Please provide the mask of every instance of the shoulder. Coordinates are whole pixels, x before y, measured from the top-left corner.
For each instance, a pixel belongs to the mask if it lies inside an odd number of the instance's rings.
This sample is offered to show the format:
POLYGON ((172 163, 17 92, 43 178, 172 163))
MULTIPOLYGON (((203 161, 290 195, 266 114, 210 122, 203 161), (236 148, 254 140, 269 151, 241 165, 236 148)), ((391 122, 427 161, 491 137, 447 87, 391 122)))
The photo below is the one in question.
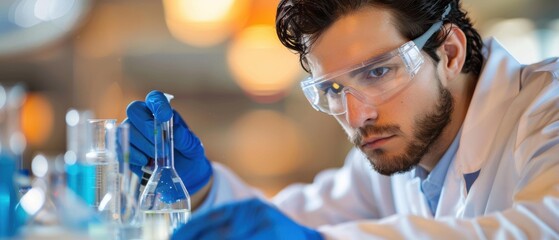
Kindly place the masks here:
POLYGON ((544 87, 548 85, 556 85, 559 78, 559 58, 549 58, 537 63, 532 64, 523 66, 520 73, 520 85, 521 89, 532 84, 536 84, 544 87))
MULTIPOLYGON (((524 118, 534 118, 544 112, 549 113, 559 113, 559 58, 551 58, 534 64, 523 66, 523 67, 520 73, 520 91, 518 97, 528 102, 527 107, 524 113, 524 118)), ((552 118, 548 118, 546 122, 553 122, 557 121, 557 114, 552 114, 556 116, 552 118)))
POLYGON ((515 158, 523 163, 519 166, 525 166, 530 163, 535 164, 534 159, 540 159, 541 163, 551 160, 557 164, 559 161, 553 160, 559 153, 559 59, 554 58, 530 65, 524 66, 521 72, 520 91, 516 99, 518 106, 524 106, 523 111, 518 123, 518 128, 515 147, 515 158))

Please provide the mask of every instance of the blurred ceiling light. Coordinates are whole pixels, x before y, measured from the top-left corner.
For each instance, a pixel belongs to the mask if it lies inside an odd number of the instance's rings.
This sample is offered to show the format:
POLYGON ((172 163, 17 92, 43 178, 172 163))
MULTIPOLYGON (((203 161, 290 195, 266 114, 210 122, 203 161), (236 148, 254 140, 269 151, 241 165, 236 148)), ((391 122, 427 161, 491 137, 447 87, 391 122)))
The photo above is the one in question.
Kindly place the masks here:
POLYGON ((37 0, 35 4, 34 15, 39 19, 43 21, 48 21, 57 19, 62 17, 69 13, 76 1, 74 0, 37 0))
POLYGON ((281 44, 277 38, 274 27, 270 25, 254 25, 245 29, 237 36, 233 40, 228 49, 227 56, 228 65, 236 81, 243 90, 257 102, 273 102, 282 98, 300 73, 300 67, 297 56, 289 51, 281 44))
POLYGON ((542 59, 542 57, 539 46, 538 38, 537 38, 535 25, 533 21, 529 19, 519 18, 507 19, 498 21, 491 26, 488 30, 488 35, 493 36, 502 43, 519 62, 525 64, 536 62, 542 59))
POLYGON ((231 8, 235 0, 215 0, 211 1, 193 0, 175 0, 176 5, 177 9, 181 13, 181 17, 186 21, 199 22, 212 22, 217 20, 224 19, 231 8))
POLYGON ((37 146, 45 143, 51 135, 54 123, 54 112, 52 104, 48 98, 41 94, 37 93, 28 93, 26 100, 21 110, 21 127, 26 139, 29 144, 37 146))
POLYGON ((268 110, 258 110, 249 112, 237 120, 233 125, 229 135, 231 140, 230 151, 230 156, 232 156, 230 163, 233 168, 248 175, 257 176, 265 176, 270 177, 283 175, 293 172, 302 167, 302 138, 299 133, 300 131, 290 119, 280 113, 268 110))
POLYGON ((89 0, 2 0, 0 7, 0 13, 8 13, 6 18, 0 17, 0 55, 9 55, 24 51, 28 51, 54 41, 60 38, 74 28, 89 9, 89 0))
POLYGON ((201 47, 206 47, 215 45, 223 42, 233 33, 242 27, 247 20, 249 4, 248 0, 214 0, 210 1, 204 0, 163 0, 166 21, 168 28, 173 36, 179 40, 190 45, 201 47))
POLYGON ((19 26, 27 28, 35 25, 41 22, 55 20, 65 16, 70 13, 70 12, 76 3, 76 0, 20 0, 14 2, 11 6, 9 12, 9 17, 13 22, 19 26))
POLYGON ((279 5, 279 0, 251 0, 251 6, 250 15, 248 20, 247 25, 258 25, 260 24, 275 25, 275 19, 278 3, 279 5))
POLYGON ((28 28, 40 23, 42 20, 36 17, 34 13, 35 7, 38 0, 21 0, 14 3, 10 9, 9 14, 10 20, 17 25, 21 27, 28 28))

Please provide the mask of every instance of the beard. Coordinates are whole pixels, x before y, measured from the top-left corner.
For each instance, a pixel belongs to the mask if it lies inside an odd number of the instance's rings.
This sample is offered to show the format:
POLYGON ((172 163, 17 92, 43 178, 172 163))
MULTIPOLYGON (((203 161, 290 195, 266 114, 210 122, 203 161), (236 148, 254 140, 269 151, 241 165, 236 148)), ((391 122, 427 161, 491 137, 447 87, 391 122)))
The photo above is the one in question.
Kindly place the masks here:
POLYGON ((361 143, 363 138, 371 134, 379 134, 394 135, 403 133, 398 125, 385 125, 383 126, 369 125, 359 128, 356 135, 350 139, 366 156, 374 170, 383 175, 389 176, 394 174, 407 172, 419 164, 424 155, 429 152, 432 145, 439 137, 446 126, 450 123, 454 105, 454 101, 451 94, 448 89, 444 88, 439 81, 439 97, 434 111, 418 116, 415 120, 415 125, 412 139, 407 145, 402 154, 395 156, 389 156, 382 148, 367 152, 361 148, 361 143))

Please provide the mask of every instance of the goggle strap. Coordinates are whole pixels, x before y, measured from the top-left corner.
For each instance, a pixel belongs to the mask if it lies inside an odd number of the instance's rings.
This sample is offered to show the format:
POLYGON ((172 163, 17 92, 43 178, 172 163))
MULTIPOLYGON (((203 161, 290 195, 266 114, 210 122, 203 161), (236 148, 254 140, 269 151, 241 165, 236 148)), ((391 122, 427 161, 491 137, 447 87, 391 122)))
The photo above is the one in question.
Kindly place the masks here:
POLYGON ((413 40, 416 45, 419 49, 422 49, 429 38, 442 26, 444 18, 448 15, 451 9, 451 4, 448 4, 441 18, 441 20, 432 25, 426 32, 419 37, 414 40, 413 40))

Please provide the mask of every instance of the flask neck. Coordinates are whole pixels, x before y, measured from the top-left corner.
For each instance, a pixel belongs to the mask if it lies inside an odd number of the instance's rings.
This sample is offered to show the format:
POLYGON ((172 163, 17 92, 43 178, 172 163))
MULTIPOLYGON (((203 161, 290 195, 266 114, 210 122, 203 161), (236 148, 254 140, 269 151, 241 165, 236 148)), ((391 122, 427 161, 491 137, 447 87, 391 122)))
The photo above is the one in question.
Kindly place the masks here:
POLYGON ((154 131, 155 135, 155 151, 156 167, 174 168, 174 155, 173 148, 174 150, 173 127, 172 118, 168 121, 160 122, 154 119, 155 127, 154 131))

